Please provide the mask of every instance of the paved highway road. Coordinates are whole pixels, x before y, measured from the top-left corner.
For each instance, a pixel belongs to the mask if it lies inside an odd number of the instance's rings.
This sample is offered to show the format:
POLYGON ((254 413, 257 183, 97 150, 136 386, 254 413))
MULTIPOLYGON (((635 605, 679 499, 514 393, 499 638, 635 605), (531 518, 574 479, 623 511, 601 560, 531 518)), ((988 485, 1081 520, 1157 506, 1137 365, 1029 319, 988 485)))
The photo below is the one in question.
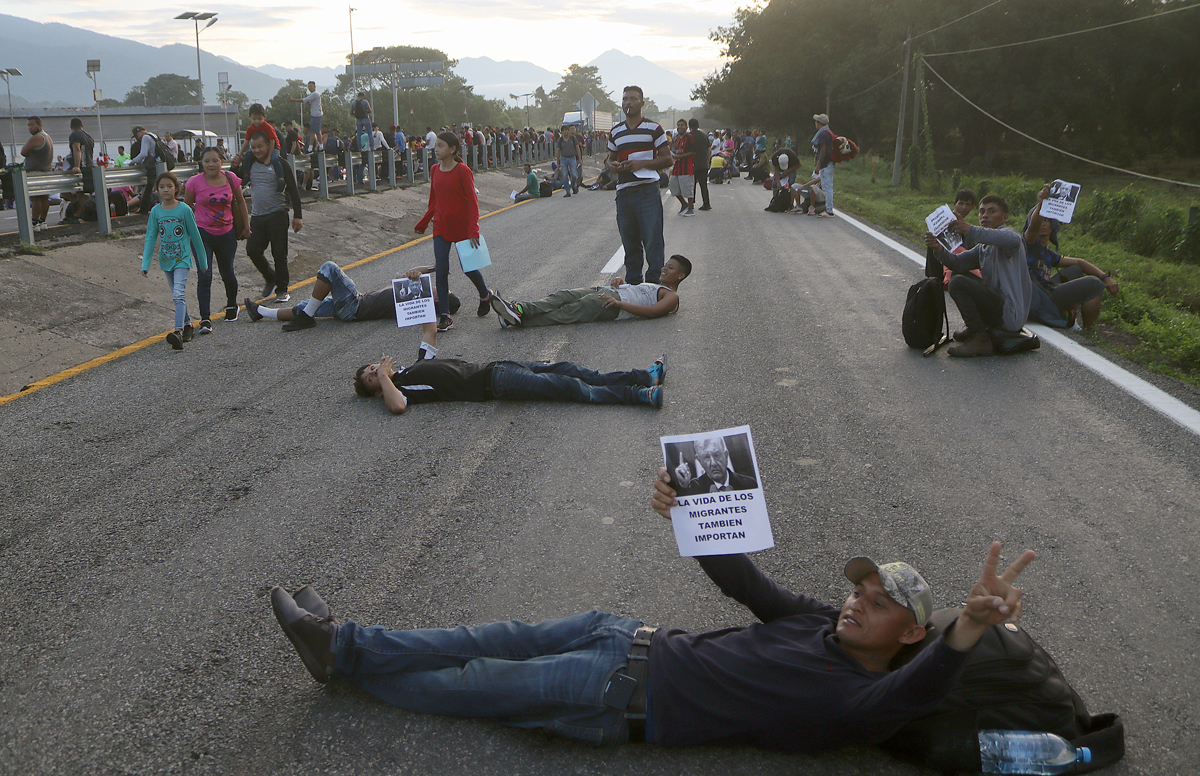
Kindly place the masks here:
MULTIPOLYGON (((1008 559, 1027 546, 1042 556, 1025 574, 1025 625, 1049 648, 1094 712, 1118 711, 1126 721, 1129 755, 1113 774, 1191 774, 1200 768, 1197 594, 1200 439, 1051 348, 1007 359, 924 358, 903 346, 898 323, 906 288, 920 273, 913 263, 847 223, 767 213, 761 187, 713 186, 714 211, 680 219, 667 203, 667 247, 695 260, 679 314, 661 320, 515 330, 464 313, 439 343, 442 353, 472 359, 569 359, 603 370, 649 365, 664 350, 671 355, 664 409, 516 403, 417 406, 397 418, 351 392, 352 370, 385 352, 409 360, 418 335, 386 324, 321 322, 316 330, 284 335, 271 322, 225 324, 177 354, 164 344, 135 353, 0 408, 1 582, 10 603, 0 628, 0 773, 318 773, 639 774, 717 773, 914 774, 919 771, 866 747, 803 758, 722 746, 673 751, 640 745, 602 751, 484 722, 423 716, 390 708, 347 686, 313 684, 270 614, 269 587, 313 582, 339 614, 361 621, 413 627, 560 616, 595 607, 678 628, 710 629, 751 622, 751 614, 720 596, 691 560, 678 557, 669 526, 646 507, 659 436, 749 424, 753 429, 777 546, 755 559, 786 586, 837 602, 848 592, 839 570, 852 554, 908 560, 926 572, 939 607, 962 600, 992 539, 1004 540, 1008 559)), ((515 299, 596 283, 618 244, 611 194, 585 192, 578 198, 529 203, 482 222, 496 262, 486 277, 515 299)), ((433 256, 425 241, 353 271, 366 290, 433 256)), ((451 287, 469 300, 471 286, 458 274, 451 287)))

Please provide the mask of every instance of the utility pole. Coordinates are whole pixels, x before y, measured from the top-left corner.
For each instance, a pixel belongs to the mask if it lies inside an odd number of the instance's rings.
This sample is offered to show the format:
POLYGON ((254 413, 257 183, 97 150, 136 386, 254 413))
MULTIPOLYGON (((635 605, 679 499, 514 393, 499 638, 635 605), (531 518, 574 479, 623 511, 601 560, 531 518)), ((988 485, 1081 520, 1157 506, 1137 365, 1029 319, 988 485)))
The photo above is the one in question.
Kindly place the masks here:
POLYGON ((892 187, 900 186, 905 112, 908 93, 911 41, 911 28, 910 26, 903 51, 904 65, 899 114, 893 166, 892 187))

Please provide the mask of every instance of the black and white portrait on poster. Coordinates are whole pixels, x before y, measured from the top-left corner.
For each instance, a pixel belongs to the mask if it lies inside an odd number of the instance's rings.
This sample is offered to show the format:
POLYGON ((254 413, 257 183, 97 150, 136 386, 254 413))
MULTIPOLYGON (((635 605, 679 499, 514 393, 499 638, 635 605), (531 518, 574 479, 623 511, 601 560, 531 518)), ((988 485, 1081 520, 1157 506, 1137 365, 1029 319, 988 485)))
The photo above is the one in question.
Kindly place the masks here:
POLYGON ((404 327, 435 322, 436 318, 430 274, 423 274, 416 280, 401 278, 392 281, 398 327, 404 327))
POLYGON ((1041 216, 1054 219, 1062 223, 1070 223, 1076 206, 1081 187, 1080 184, 1072 183, 1056 179, 1050 186, 1049 197, 1043 201, 1040 210, 1041 216))
POLYGON ((680 554, 687 557, 760 551, 774 546, 750 430, 747 425, 713 432, 659 438, 678 504, 670 512, 680 554))

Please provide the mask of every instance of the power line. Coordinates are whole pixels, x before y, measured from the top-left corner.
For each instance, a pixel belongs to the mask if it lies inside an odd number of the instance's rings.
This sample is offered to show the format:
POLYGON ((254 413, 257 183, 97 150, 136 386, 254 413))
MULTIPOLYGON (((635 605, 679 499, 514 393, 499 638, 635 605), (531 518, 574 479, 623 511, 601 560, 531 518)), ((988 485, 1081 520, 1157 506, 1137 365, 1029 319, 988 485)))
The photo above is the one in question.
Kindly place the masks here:
POLYGON ((899 68, 888 76, 871 86, 855 94, 845 97, 841 97, 833 101, 833 104, 838 104, 855 98, 870 91, 887 82, 902 72, 902 68, 899 68))
POLYGON ((923 37, 950 26, 996 5, 1005 0, 994 0, 994 2, 947 23, 913 37, 913 40, 923 37))
POLYGON ((1024 45, 1058 39, 1112 28, 1157 18, 1171 14, 1200 7, 1200 3, 1170 10, 1144 17, 1116 22, 1092 28, 1059 34, 1025 41, 951 52, 936 53, 923 55, 927 57, 937 57, 980 52, 1024 45))
POLYGON ((1140 173, 1082 157, 1062 149, 1050 145, 1008 124, 986 111, 968 98, 955 88, 928 63, 925 57, 921 57, 925 67, 953 92, 969 105, 992 120, 1009 130, 1041 146, 1069 157, 1091 164, 1119 172, 1142 178, 1188 187, 1200 189, 1200 184, 1187 183, 1140 173))

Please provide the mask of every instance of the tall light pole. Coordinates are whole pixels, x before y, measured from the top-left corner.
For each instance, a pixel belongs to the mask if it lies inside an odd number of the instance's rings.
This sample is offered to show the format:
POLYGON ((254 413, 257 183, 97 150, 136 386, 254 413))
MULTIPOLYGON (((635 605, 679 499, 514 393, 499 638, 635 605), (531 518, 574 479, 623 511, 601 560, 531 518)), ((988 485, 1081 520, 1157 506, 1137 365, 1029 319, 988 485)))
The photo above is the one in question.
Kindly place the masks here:
POLYGON ((199 38, 200 29, 198 22, 202 20, 208 20, 204 30, 216 23, 217 19, 217 13, 211 12, 185 12, 173 18, 180 20, 190 19, 194 21, 197 58, 199 104, 201 124, 201 132, 202 138, 206 133, 203 90, 199 38))
POLYGON ((15 142, 15 125, 12 108, 11 97, 11 85, 10 80, 11 76, 20 76, 24 74, 18 68, 4 68, 0 70, 0 75, 5 81, 8 91, 8 103, 10 119, 10 136, 12 148, 12 155, 8 158, 15 163, 17 152, 15 142))
POLYGON ((94 89, 93 94, 98 125, 98 132, 100 139, 100 153, 106 156, 106 150, 99 106, 99 102, 102 98, 102 93, 98 86, 96 73, 100 71, 100 59, 90 60, 87 60, 87 74, 92 78, 94 85, 94 89))
POLYGON ((228 139, 229 135, 229 128, 227 108, 227 94, 231 86, 228 80, 228 72, 218 72, 219 92, 220 93, 225 125, 225 134, 228 139))
POLYGON ((529 126, 530 117, 529 112, 529 98, 535 95, 533 93, 519 94, 521 95, 514 94, 510 94, 510 98, 513 98, 514 100, 518 99, 522 97, 526 98, 526 108, 527 120, 526 125, 529 126))
POLYGON ((350 61, 352 82, 351 85, 351 92, 353 96, 356 92, 357 84, 353 38, 353 19, 352 14, 356 9, 349 6, 349 16, 350 52, 350 61))

